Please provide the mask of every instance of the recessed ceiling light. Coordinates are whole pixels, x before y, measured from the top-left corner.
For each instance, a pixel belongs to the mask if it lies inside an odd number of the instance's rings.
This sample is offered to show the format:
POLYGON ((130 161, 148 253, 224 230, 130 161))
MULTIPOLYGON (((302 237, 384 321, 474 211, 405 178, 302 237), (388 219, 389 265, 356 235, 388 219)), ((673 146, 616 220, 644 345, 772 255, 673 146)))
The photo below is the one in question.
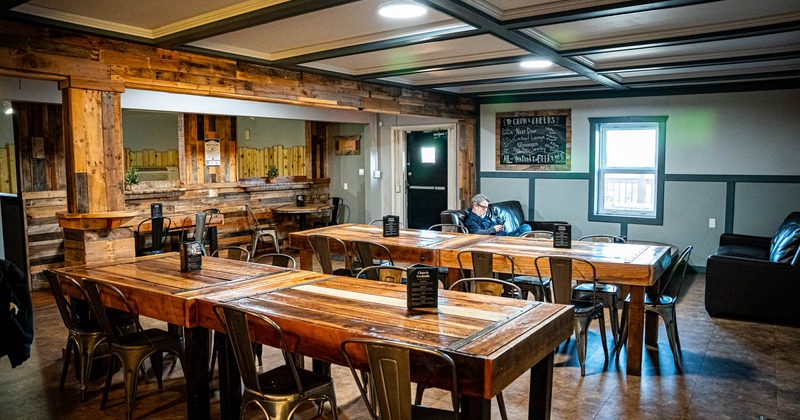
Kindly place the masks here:
POLYGON ((527 60, 520 62, 520 66, 524 68, 535 69, 547 68, 553 64, 551 61, 543 59, 535 59, 531 60, 527 60))
POLYGON ((421 16, 427 13, 427 9, 416 3, 409 1, 399 0, 397 1, 391 1, 380 5, 378 11, 380 15, 388 18, 401 19, 412 18, 421 16))
POLYGON ((2 106, 3 112, 5 115, 9 115, 13 114, 13 112, 12 103, 8 100, 2 100, 2 106))

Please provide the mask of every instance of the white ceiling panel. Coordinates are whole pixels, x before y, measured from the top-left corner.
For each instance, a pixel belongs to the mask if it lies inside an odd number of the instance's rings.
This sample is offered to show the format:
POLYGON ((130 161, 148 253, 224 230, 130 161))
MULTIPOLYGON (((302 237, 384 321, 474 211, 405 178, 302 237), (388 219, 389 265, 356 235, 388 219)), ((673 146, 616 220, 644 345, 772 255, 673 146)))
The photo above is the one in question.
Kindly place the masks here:
POLYGON ((381 79, 389 82, 406 84, 418 86, 430 84, 440 84, 479 81, 490 79, 518 77, 526 77, 535 76, 548 77, 566 75, 575 73, 554 65, 547 69, 527 70, 520 67, 519 63, 464 68, 449 70, 431 71, 381 79))
POLYGON ((464 2, 493 17, 500 20, 507 20, 523 18, 540 15, 565 12, 580 7, 584 8, 600 6, 608 4, 620 3, 620 0, 585 0, 581 1, 569 0, 464 0, 464 2))

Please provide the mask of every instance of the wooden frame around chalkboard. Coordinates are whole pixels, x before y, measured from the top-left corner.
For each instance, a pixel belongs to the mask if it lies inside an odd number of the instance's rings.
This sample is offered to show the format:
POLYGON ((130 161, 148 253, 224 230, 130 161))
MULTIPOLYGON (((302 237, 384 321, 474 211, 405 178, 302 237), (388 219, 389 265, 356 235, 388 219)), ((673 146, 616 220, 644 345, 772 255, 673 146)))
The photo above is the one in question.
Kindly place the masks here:
POLYGON ((355 136, 341 136, 335 138, 335 155, 361 155, 360 146, 360 142, 361 136, 357 135, 355 136))
POLYGON ((495 161, 497 170, 537 171, 566 171, 571 169, 571 110, 567 109, 552 110, 522 111, 496 114, 496 157, 495 161))

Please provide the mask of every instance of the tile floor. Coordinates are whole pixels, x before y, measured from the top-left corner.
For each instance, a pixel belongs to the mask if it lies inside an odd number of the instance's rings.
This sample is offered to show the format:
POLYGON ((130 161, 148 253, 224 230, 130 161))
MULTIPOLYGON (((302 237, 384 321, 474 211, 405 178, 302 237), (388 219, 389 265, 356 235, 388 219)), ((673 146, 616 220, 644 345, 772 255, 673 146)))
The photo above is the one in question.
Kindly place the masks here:
MULTIPOLYGON (((553 388, 552 419, 559 419, 783 419, 800 418, 800 351, 800 328, 709 318, 703 307, 704 275, 692 275, 685 295, 677 306, 685 369, 683 375, 676 372, 662 323, 657 349, 645 349, 642 377, 627 376, 624 372, 624 353, 618 365, 613 358, 605 368, 597 327, 590 335, 586 377, 581 378, 573 340, 557 353, 553 388)), ((80 402, 78 384, 71 369, 64 393, 58 390, 66 332, 49 292, 34 292, 36 336, 30 360, 12 370, 6 358, 0 360, 0 419, 95 419, 124 417, 124 393, 119 373, 115 376, 106 410, 99 409, 103 385, 103 377, 92 380, 87 402, 80 402)), ((184 384, 179 366, 166 377, 164 391, 158 394, 155 383, 140 382, 134 416, 138 418, 185 418, 184 384)), ((343 367, 334 367, 334 376, 341 419, 367 419, 368 415, 348 370, 343 367)), ((504 391, 509 419, 525 419, 529 381, 526 373, 504 391)), ((448 396, 441 391, 428 390, 425 395, 425 404, 446 408, 450 406, 448 396)), ((313 418, 317 412, 311 407, 297 414, 295 418, 313 418)), ((218 417, 218 394, 211 395, 212 417, 218 417)), ((265 364, 277 354, 265 348, 265 364)), ((496 403, 492 403, 494 417, 499 418, 496 403)), ((156 326, 164 323, 150 320, 146 324, 156 326)), ((217 389, 216 378, 210 387, 217 389)))

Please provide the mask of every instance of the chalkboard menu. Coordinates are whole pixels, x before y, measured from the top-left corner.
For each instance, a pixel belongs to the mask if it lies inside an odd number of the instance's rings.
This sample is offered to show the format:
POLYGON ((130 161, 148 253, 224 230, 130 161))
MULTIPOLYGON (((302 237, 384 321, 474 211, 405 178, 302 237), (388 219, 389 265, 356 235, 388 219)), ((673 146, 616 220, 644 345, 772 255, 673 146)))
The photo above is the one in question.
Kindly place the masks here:
POLYGON ((409 267, 407 271, 407 305, 408 309, 419 308, 434 308, 438 306, 438 268, 427 266, 419 266, 415 267, 409 267))
POLYGON ((544 110, 496 114, 496 168, 511 170, 569 170, 571 165, 571 110, 544 110))
POLYGON ((399 216, 387 215, 382 218, 383 222, 383 237, 394 237, 399 236, 399 227, 400 223, 399 220, 399 216))
POLYGON ((571 248, 571 225, 567 224, 554 224, 554 229, 553 244, 554 248, 571 248))

